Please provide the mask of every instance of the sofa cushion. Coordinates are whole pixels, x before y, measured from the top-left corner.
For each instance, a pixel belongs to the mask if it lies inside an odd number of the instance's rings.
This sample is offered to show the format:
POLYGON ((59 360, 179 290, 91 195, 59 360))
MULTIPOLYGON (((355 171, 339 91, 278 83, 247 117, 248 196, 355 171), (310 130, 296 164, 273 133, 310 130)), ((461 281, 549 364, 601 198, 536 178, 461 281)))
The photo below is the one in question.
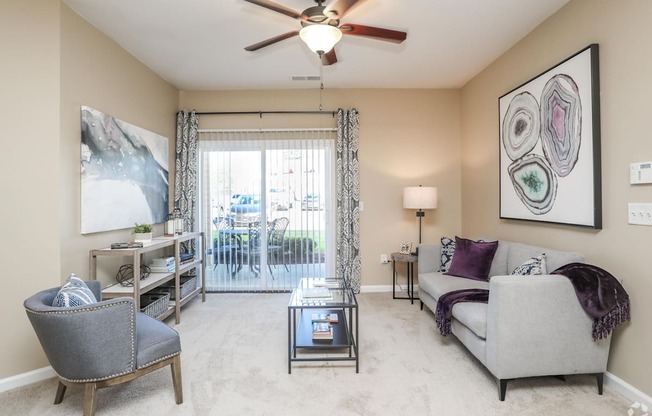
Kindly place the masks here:
POLYGON ((489 274, 489 277, 499 275, 508 275, 508 268, 507 263, 510 245, 509 242, 501 241, 491 237, 481 237, 476 241, 485 241, 489 242, 494 241, 498 241, 498 246, 492 262, 489 274))
POLYGON ((566 264, 574 262, 584 262, 584 257, 580 253, 551 250, 546 248, 518 243, 510 242, 510 246, 508 258, 508 271, 512 271, 529 259, 545 252, 546 254, 546 260, 547 272, 549 273, 566 264))
POLYGON ((480 242, 458 237, 456 235, 455 252, 449 270, 445 274, 477 280, 481 280, 488 281, 491 264, 498 246, 498 242, 480 242))
POLYGON ((442 295, 451 291, 463 289, 471 289, 475 288, 480 289, 489 289, 489 282, 482 281, 446 275, 438 272, 419 274, 419 291, 423 291, 427 293, 437 301, 442 295))
POLYGON ((52 302, 52 306, 57 307, 76 307, 96 303, 97 301, 96 297, 83 280, 72 273, 64 285, 63 285, 55 296, 52 302))
POLYGON ((546 259, 546 255, 547 254, 543 253, 539 255, 531 258, 527 260, 522 264, 512 271, 511 275, 538 275, 547 274, 546 259))
POLYGON ((457 303, 452 310, 452 316, 465 326, 471 330, 474 334, 483 339, 486 339, 487 313, 488 304, 476 302, 466 302, 462 303, 457 303))
POLYGON ((439 272, 447 272, 449 268, 454 254, 455 246, 455 240, 447 237, 442 237, 440 241, 441 241, 441 256, 440 263, 439 272))

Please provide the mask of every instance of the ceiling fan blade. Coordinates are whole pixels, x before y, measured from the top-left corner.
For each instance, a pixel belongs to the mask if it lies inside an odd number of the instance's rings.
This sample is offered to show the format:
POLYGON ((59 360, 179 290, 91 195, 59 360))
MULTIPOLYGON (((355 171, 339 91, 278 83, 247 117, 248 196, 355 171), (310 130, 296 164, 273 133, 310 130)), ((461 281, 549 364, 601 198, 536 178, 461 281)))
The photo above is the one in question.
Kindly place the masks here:
POLYGON ((243 48, 247 51, 255 51, 262 48, 278 42, 286 39, 290 38, 299 34, 299 30, 294 30, 262 41, 243 48))
POLYGON ((321 59, 323 65, 326 66, 334 64, 337 62, 337 57, 334 48, 329 51, 329 52, 322 54, 321 59))
POLYGON ((300 19, 304 20, 307 18, 298 12, 285 6, 279 4, 268 0, 243 0, 271 10, 285 15, 295 19, 300 19))
POLYGON ((357 4, 361 3, 365 0, 333 0, 324 10, 324 15, 333 18, 339 19, 343 18, 349 9, 357 4))
POLYGON ((343 24, 339 27, 343 34, 367 37, 395 43, 401 43, 407 38, 407 33, 399 31, 355 24, 343 24))

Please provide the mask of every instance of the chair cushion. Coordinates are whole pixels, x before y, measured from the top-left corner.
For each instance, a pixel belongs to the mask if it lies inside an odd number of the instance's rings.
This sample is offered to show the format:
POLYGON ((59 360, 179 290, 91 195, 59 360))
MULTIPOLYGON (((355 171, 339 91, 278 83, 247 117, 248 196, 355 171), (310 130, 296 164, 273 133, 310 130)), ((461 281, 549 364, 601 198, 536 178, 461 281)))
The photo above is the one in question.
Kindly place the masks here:
POLYGON ((157 320, 142 313, 136 313, 136 341, 137 349, 136 356, 137 368, 143 368, 155 362, 160 361, 170 356, 178 354, 181 350, 179 333, 164 323, 157 320))
POLYGON ((85 283, 85 282, 73 274, 71 274, 67 281, 60 289, 54 298, 52 304, 55 307, 76 307, 96 303, 97 299, 93 293, 85 283))

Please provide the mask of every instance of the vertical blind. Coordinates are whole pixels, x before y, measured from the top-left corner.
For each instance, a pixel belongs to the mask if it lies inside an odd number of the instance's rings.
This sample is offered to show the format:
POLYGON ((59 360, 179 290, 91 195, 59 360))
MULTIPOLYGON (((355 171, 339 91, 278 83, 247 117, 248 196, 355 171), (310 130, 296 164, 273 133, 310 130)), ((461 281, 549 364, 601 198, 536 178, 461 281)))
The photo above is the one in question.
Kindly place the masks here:
POLYGON ((205 130, 199 132, 199 219, 207 237, 207 287, 209 291, 287 291, 296 287, 301 277, 334 275, 335 204, 334 173, 336 129, 303 129, 299 130, 205 130), (253 246, 252 228, 259 227, 261 248, 253 246), (273 226, 282 227, 287 222, 284 232, 267 230, 273 226), (220 230, 226 226, 233 229, 228 231, 220 230))

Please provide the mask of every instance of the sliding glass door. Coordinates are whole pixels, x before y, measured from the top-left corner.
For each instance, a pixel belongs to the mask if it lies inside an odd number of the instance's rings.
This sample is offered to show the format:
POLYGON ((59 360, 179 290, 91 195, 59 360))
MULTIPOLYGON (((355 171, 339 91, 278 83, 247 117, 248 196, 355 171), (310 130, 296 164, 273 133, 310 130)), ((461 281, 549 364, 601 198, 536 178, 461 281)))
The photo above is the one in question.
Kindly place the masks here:
POLYGON ((242 131, 200 131, 200 215, 208 240, 207 287, 209 291, 287 291, 295 287, 301 277, 334 275, 334 153, 335 131, 329 130, 242 131))

